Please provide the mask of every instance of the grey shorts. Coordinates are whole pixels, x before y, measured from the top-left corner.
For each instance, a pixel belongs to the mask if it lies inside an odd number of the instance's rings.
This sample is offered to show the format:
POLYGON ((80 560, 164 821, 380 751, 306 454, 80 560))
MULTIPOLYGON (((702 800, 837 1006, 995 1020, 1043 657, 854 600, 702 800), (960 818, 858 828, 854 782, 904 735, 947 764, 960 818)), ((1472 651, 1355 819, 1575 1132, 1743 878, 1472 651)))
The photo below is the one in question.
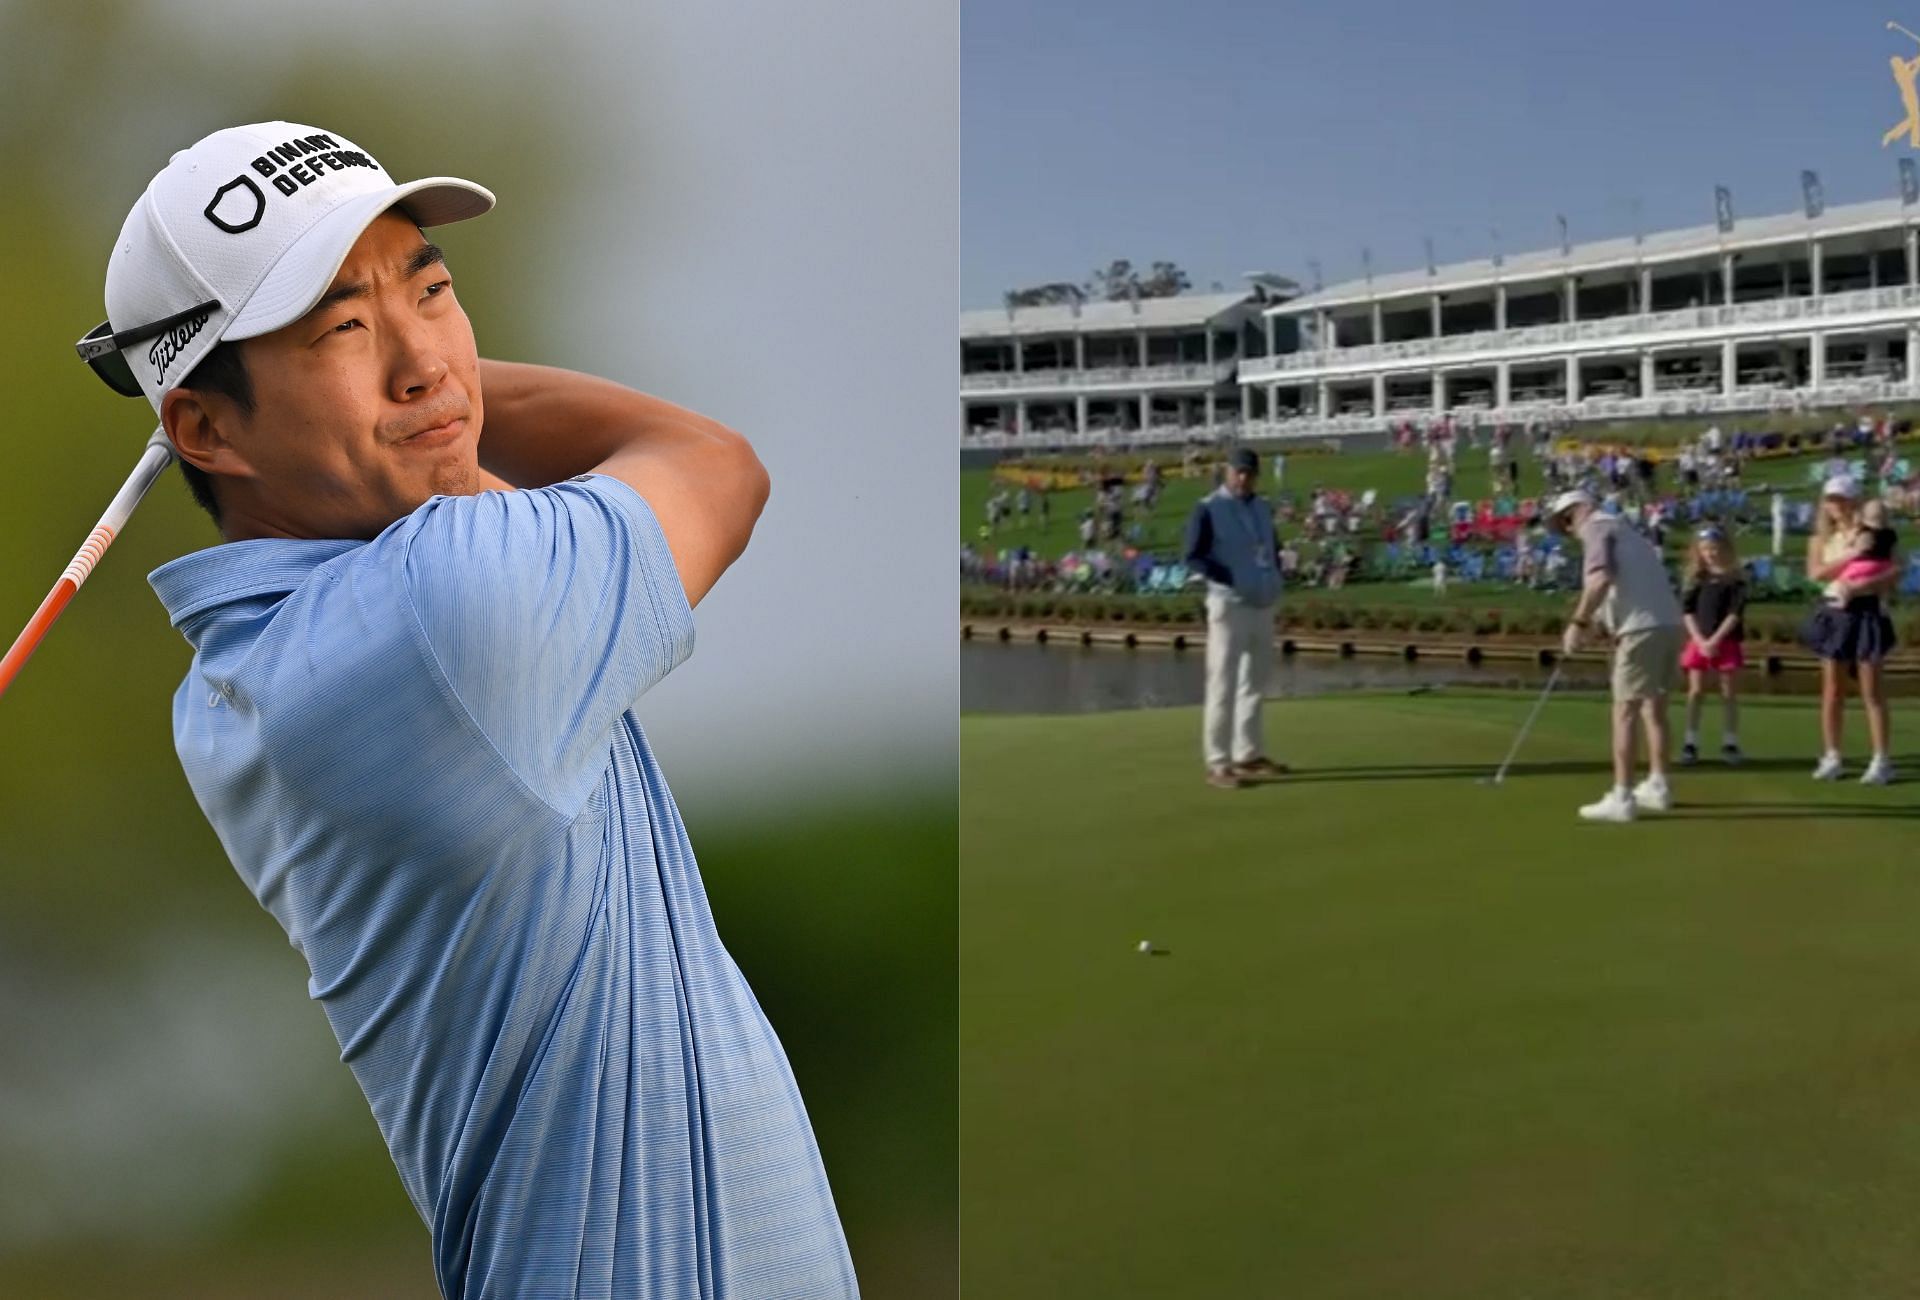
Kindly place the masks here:
POLYGON ((1657 627, 1623 634, 1615 642, 1612 677, 1612 695, 1616 702, 1646 700, 1668 695, 1679 682, 1679 663, 1686 640, 1684 629, 1677 627, 1657 627))

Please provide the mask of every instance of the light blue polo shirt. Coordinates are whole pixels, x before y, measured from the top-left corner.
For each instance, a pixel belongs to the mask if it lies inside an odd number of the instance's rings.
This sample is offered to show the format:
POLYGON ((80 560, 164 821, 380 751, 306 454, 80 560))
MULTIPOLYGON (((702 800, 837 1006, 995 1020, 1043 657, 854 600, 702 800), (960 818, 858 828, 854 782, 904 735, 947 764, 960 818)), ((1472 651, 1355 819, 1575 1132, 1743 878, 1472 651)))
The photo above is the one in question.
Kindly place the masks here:
POLYGON ((658 522, 641 496, 615 478, 592 475, 540 490, 434 498, 369 542, 262 539, 220 545, 162 566, 149 579, 196 655, 172 705, 176 746, 192 789, 242 878, 309 963, 310 984, 372 1109, 408 1194, 431 1231, 436 1274, 447 1298, 840 1297, 858 1294, 849 1256, 802 1102, 780 1044, 717 935, 682 820, 631 708, 693 649, 693 619, 658 522))

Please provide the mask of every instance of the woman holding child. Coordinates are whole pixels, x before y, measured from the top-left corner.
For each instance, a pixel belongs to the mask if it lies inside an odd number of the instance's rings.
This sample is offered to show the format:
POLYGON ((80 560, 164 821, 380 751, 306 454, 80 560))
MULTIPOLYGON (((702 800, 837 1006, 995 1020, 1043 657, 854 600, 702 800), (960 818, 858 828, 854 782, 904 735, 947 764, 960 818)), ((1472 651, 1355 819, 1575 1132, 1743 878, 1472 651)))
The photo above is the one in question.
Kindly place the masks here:
POLYGON ((1812 776, 1818 780, 1838 780, 1845 770, 1841 753, 1846 677, 1857 677, 1874 755, 1861 779, 1864 784, 1883 785, 1893 781, 1888 716, 1881 665, 1896 643, 1892 623, 1884 608, 1898 577, 1894 554, 1896 537, 1880 501, 1861 504, 1859 484, 1848 475, 1828 478, 1807 554, 1807 574, 1811 581, 1826 584, 1821 606, 1807 623, 1805 641, 1823 661, 1821 722, 1824 751, 1812 776))

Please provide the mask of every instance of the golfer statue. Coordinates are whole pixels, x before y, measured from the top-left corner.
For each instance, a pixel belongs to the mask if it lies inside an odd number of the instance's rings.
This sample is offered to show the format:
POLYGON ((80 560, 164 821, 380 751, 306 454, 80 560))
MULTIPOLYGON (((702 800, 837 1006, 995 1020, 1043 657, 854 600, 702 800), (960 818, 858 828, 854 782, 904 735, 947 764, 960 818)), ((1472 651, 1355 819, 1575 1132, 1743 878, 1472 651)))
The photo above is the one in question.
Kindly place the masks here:
POLYGON ((1280 589, 1279 550, 1272 506, 1255 492, 1260 460, 1251 448, 1239 448, 1231 454, 1221 486, 1195 504, 1186 529, 1187 562, 1205 576, 1207 618, 1205 716, 1203 741, 1207 783, 1220 788, 1238 788, 1251 780, 1282 775, 1288 770, 1265 755, 1262 731, 1262 705, 1272 657, 1275 603, 1280 589))
POLYGON ((856 1281, 810 1125, 782 1048, 717 935, 685 829, 633 706, 694 649, 693 608, 744 549, 769 491, 766 473, 743 438, 691 412, 588 375, 481 358, 442 253, 421 230, 485 214, 494 197, 476 184, 443 177, 396 185, 372 157, 336 132, 272 121, 222 130, 175 154, 132 207, 107 265, 106 307, 123 355, 224 542, 160 567, 149 580, 195 654, 171 707, 176 748, 193 792, 246 885, 287 932, 426 1227, 438 1286, 446 1297, 853 1297, 856 1281))
POLYGON ((1560 494, 1549 504, 1549 528, 1576 536, 1583 552, 1583 588, 1563 634, 1563 648, 1569 656, 1579 648, 1596 622, 1613 637, 1612 690, 1613 786, 1603 798, 1578 810, 1582 819, 1600 822, 1630 822, 1640 809, 1663 812, 1673 806, 1668 777, 1669 729, 1667 700, 1678 679, 1678 667, 1685 640, 1683 614, 1657 549, 1623 520, 1598 509, 1588 492, 1576 490, 1560 494), (1633 784, 1637 730, 1645 728, 1648 774, 1637 786, 1633 784))

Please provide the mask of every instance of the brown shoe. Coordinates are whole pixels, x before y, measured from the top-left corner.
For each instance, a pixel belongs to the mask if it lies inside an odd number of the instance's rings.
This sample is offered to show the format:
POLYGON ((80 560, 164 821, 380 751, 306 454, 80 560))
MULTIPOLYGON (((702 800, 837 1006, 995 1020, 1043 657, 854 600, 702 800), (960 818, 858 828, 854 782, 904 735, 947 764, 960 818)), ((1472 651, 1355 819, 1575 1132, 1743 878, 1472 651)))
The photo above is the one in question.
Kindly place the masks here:
POLYGON ((1231 767, 1218 767, 1209 769, 1206 778, 1207 784, 1216 788, 1229 789, 1243 788, 1244 783, 1231 767))
POLYGON ((1236 774, 1244 778, 1269 778, 1287 775, 1291 769, 1285 764, 1277 763, 1268 758, 1262 756, 1235 765, 1236 774))

